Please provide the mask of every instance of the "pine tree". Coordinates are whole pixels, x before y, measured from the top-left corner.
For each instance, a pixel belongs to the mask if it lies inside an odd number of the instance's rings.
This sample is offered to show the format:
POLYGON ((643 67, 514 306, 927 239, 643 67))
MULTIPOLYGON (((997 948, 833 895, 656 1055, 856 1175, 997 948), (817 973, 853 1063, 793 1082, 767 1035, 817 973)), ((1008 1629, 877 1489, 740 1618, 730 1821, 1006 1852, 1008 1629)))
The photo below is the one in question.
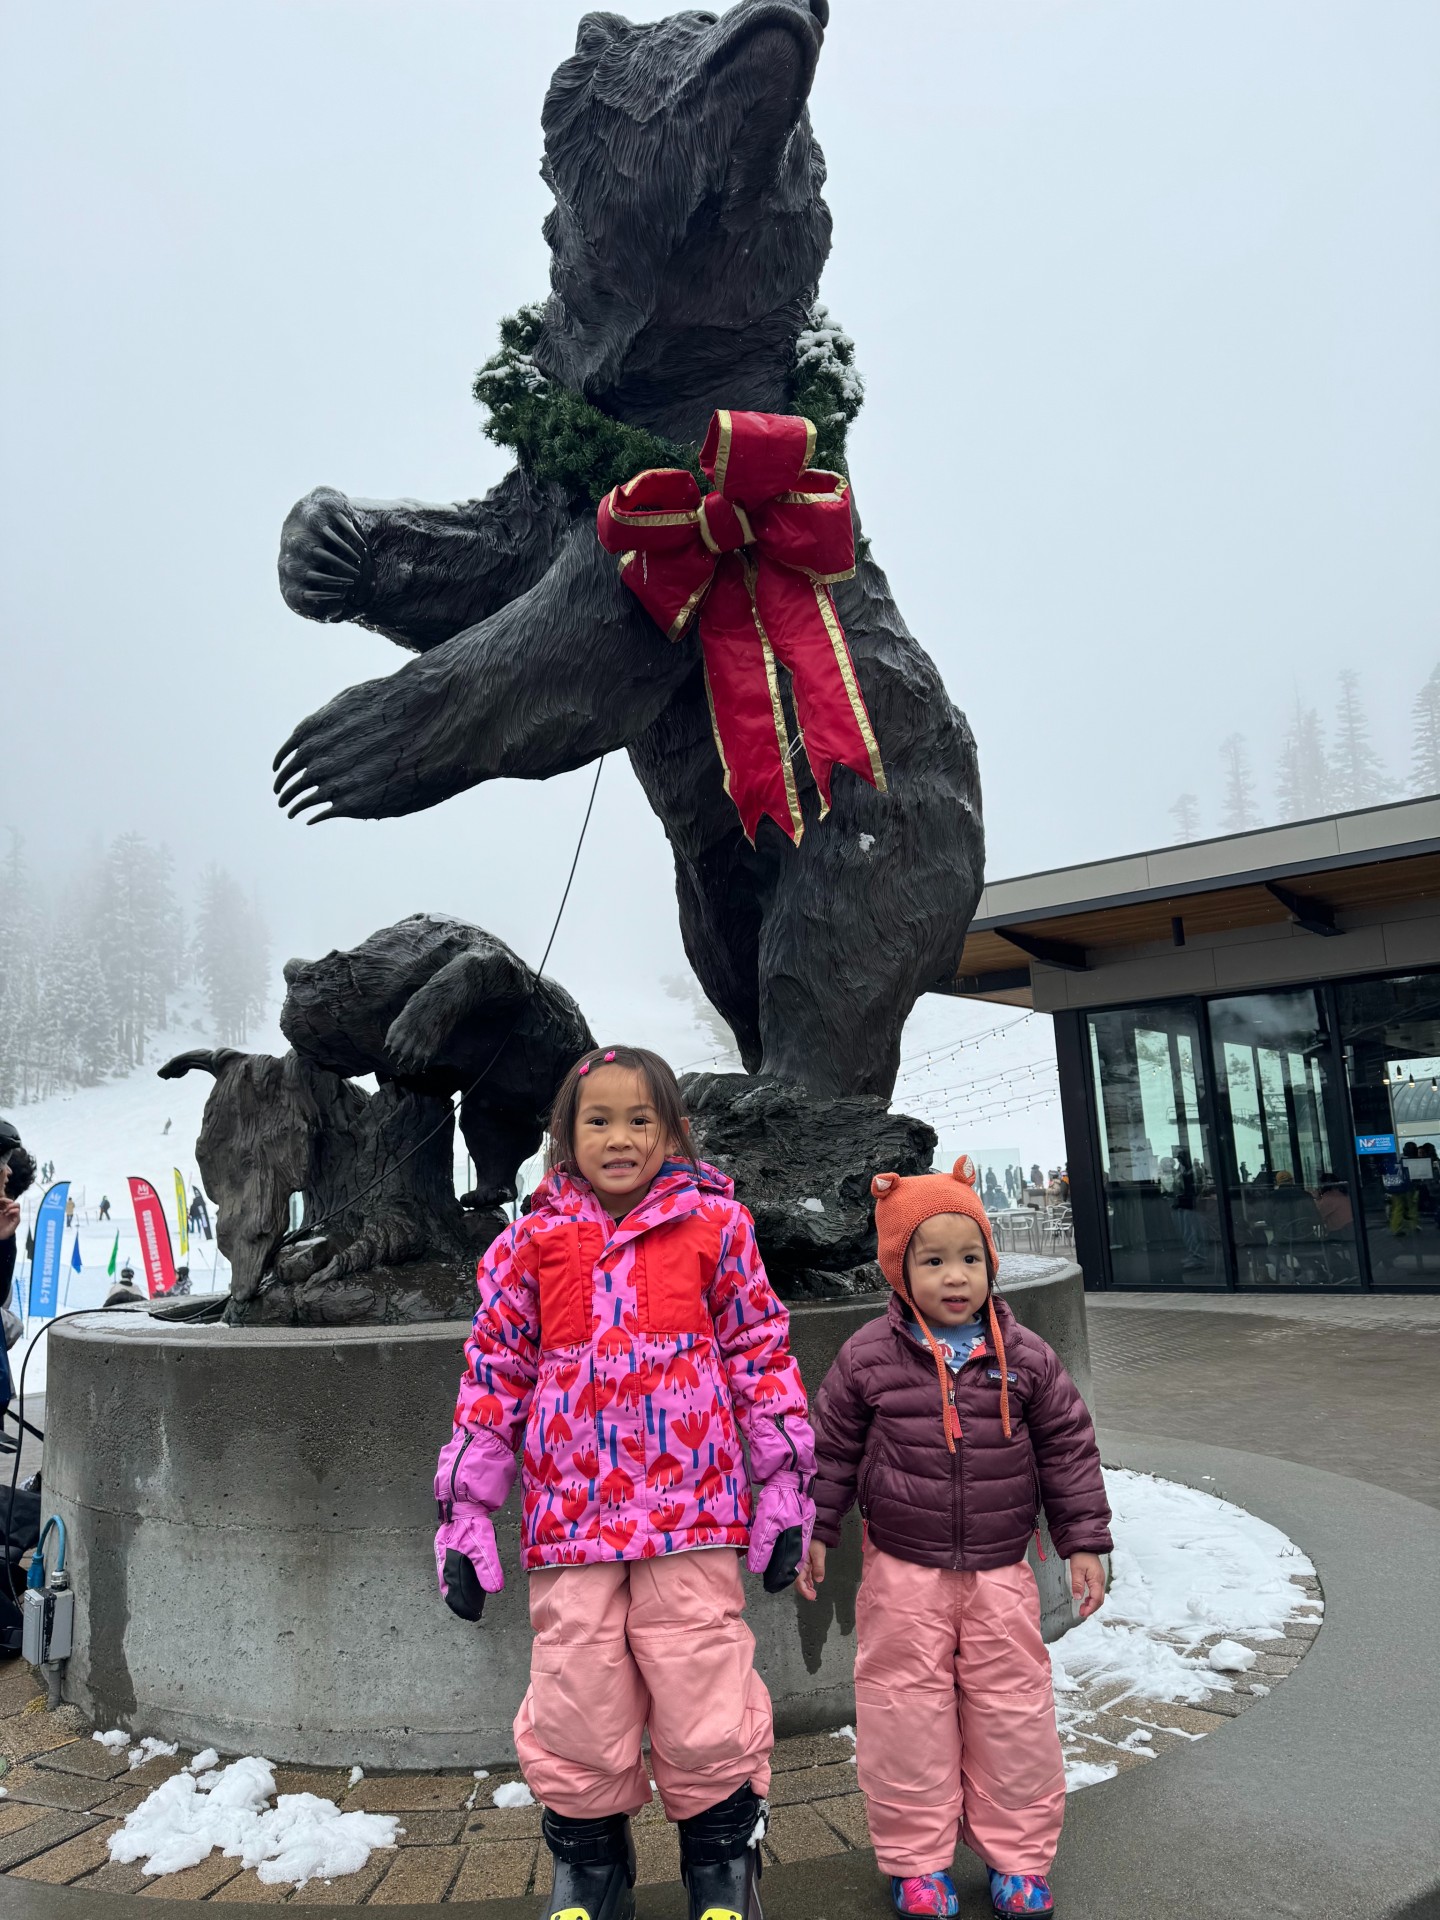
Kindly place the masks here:
POLYGON ((114 1017, 104 972, 95 949, 87 944, 78 957, 76 972, 77 997, 72 1016, 72 1033, 76 1082, 82 1086, 96 1086, 116 1065, 114 1017))
POLYGON ((169 993, 177 986, 183 953, 183 932, 179 909, 170 880, 173 862, 167 848, 150 846, 136 833, 127 833, 113 841, 106 855, 93 925, 93 937, 113 1008, 115 1047, 119 1066, 142 1065, 149 1035, 166 1024, 169 993))
POLYGON ((1244 832, 1258 827, 1261 823, 1255 797, 1255 783, 1245 739, 1240 733, 1233 733, 1223 741, 1220 748, 1224 787, 1221 820, 1222 830, 1228 833, 1244 832))
POLYGON ((1436 665, 1419 691, 1412 706, 1413 728, 1410 788, 1417 795, 1440 794, 1440 665, 1436 665))
POLYGON ((32 879, 23 857, 23 841, 12 829, 9 850, 0 869, 0 1105, 20 1105, 33 1098, 40 1011, 39 966, 42 915, 32 879))
POLYGON ((247 1038, 250 1023, 264 1012, 268 983, 268 938, 256 902, 247 902, 244 892, 230 874, 212 863, 202 877, 201 903, 197 917, 193 956, 196 976, 205 991, 215 1035, 222 1044, 242 1044, 247 1038))
POLYGON ((1332 807, 1345 811, 1379 804, 1396 793, 1396 787, 1372 741, 1369 721, 1361 701, 1359 673, 1347 668, 1339 674, 1340 689, 1332 752, 1332 807))
POLYGON ((1305 707, 1297 695, 1292 719, 1282 748, 1276 783, 1277 812, 1280 819, 1290 821, 1307 819, 1329 811, 1329 769, 1318 715, 1314 708, 1305 707))
POLYGON ((1196 836, 1200 823, 1200 815, 1198 801, 1193 793, 1186 792, 1179 795, 1168 811, 1176 825, 1177 837, 1180 842, 1191 842, 1196 836))

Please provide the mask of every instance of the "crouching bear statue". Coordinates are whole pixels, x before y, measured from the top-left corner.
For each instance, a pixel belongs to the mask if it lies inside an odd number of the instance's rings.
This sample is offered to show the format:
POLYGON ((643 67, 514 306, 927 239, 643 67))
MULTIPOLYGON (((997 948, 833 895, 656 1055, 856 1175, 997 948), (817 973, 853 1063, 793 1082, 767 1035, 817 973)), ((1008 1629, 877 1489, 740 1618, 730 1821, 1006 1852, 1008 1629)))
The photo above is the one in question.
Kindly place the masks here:
MULTIPOLYGON (((801 754, 795 760, 809 830, 796 848, 767 820, 750 845, 722 785, 695 637, 671 644, 640 608, 596 539, 594 502, 539 483, 519 465, 485 498, 450 506, 357 501, 324 487, 297 503, 284 527, 279 574, 287 603, 309 619, 358 622, 419 655, 391 676, 351 687, 300 724, 277 758, 280 803, 318 818, 384 818, 427 808, 487 779, 546 779, 623 746, 673 848, 684 946, 705 992, 733 1030, 745 1067, 823 1098, 891 1095, 903 1023, 919 994, 952 979, 983 872, 980 794, 972 733, 897 610, 883 572, 866 551, 835 597, 883 757, 888 793, 841 769, 825 823, 801 754)), ((600 12, 581 20, 575 54, 556 71, 543 110, 552 286, 534 356, 541 370, 610 416, 682 446, 698 446, 715 408, 792 411, 798 334, 808 325, 831 235, 822 160, 806 107, 829 9, 825 0, 744 0, 719 17, 695 11, 643 26, 600 12)))

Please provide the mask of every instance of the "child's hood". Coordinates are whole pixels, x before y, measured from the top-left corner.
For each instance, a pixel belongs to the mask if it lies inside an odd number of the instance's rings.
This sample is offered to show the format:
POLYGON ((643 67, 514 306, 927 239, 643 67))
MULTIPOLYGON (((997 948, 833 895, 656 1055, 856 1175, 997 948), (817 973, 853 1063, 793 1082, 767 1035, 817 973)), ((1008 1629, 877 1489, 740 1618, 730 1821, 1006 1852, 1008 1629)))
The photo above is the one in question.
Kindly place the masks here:
MULTIPOLYGON (((734 1182, 710 1163, 666 1160, 645 1197, 628 1218, 650 1226, 681 1211, 690 1211, 703 1196, 734 1200, 734 1182)), ((602 1209, 590 1184, 584 1178, 561 1167, 550 1171, 533 1192, 531 1214, 573 1219, 602 1209)))

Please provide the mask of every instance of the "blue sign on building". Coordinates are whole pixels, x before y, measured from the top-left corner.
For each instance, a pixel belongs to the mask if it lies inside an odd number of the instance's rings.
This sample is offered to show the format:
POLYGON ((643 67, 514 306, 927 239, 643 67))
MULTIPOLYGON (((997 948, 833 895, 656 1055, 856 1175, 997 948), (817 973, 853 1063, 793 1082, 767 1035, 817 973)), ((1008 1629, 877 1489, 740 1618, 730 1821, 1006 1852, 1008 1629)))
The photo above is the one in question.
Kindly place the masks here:
POLYGON ((1356 1151, 1358 1155, 1395 1155, 1397 1151, 1397 1143, 1395 1134, 1359 1135, 1355 1137, 1356 1151))

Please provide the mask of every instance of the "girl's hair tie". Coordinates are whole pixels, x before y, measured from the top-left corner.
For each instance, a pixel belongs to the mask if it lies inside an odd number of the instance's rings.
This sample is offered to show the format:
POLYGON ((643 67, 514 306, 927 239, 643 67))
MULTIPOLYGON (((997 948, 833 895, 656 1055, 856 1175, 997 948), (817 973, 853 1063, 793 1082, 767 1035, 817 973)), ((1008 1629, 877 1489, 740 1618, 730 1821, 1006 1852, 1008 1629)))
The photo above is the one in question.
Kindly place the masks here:
POLYGON ((605 1063, 612 1063, 615 1059, 615 1050, 612 1049, 606 1052, 603 1057, 605 1063))
POLYGON ((587 1060, 581 1064, 578 1070, 580 1076, 584 1076, 590 1071, 591 1063, 587 1060))

